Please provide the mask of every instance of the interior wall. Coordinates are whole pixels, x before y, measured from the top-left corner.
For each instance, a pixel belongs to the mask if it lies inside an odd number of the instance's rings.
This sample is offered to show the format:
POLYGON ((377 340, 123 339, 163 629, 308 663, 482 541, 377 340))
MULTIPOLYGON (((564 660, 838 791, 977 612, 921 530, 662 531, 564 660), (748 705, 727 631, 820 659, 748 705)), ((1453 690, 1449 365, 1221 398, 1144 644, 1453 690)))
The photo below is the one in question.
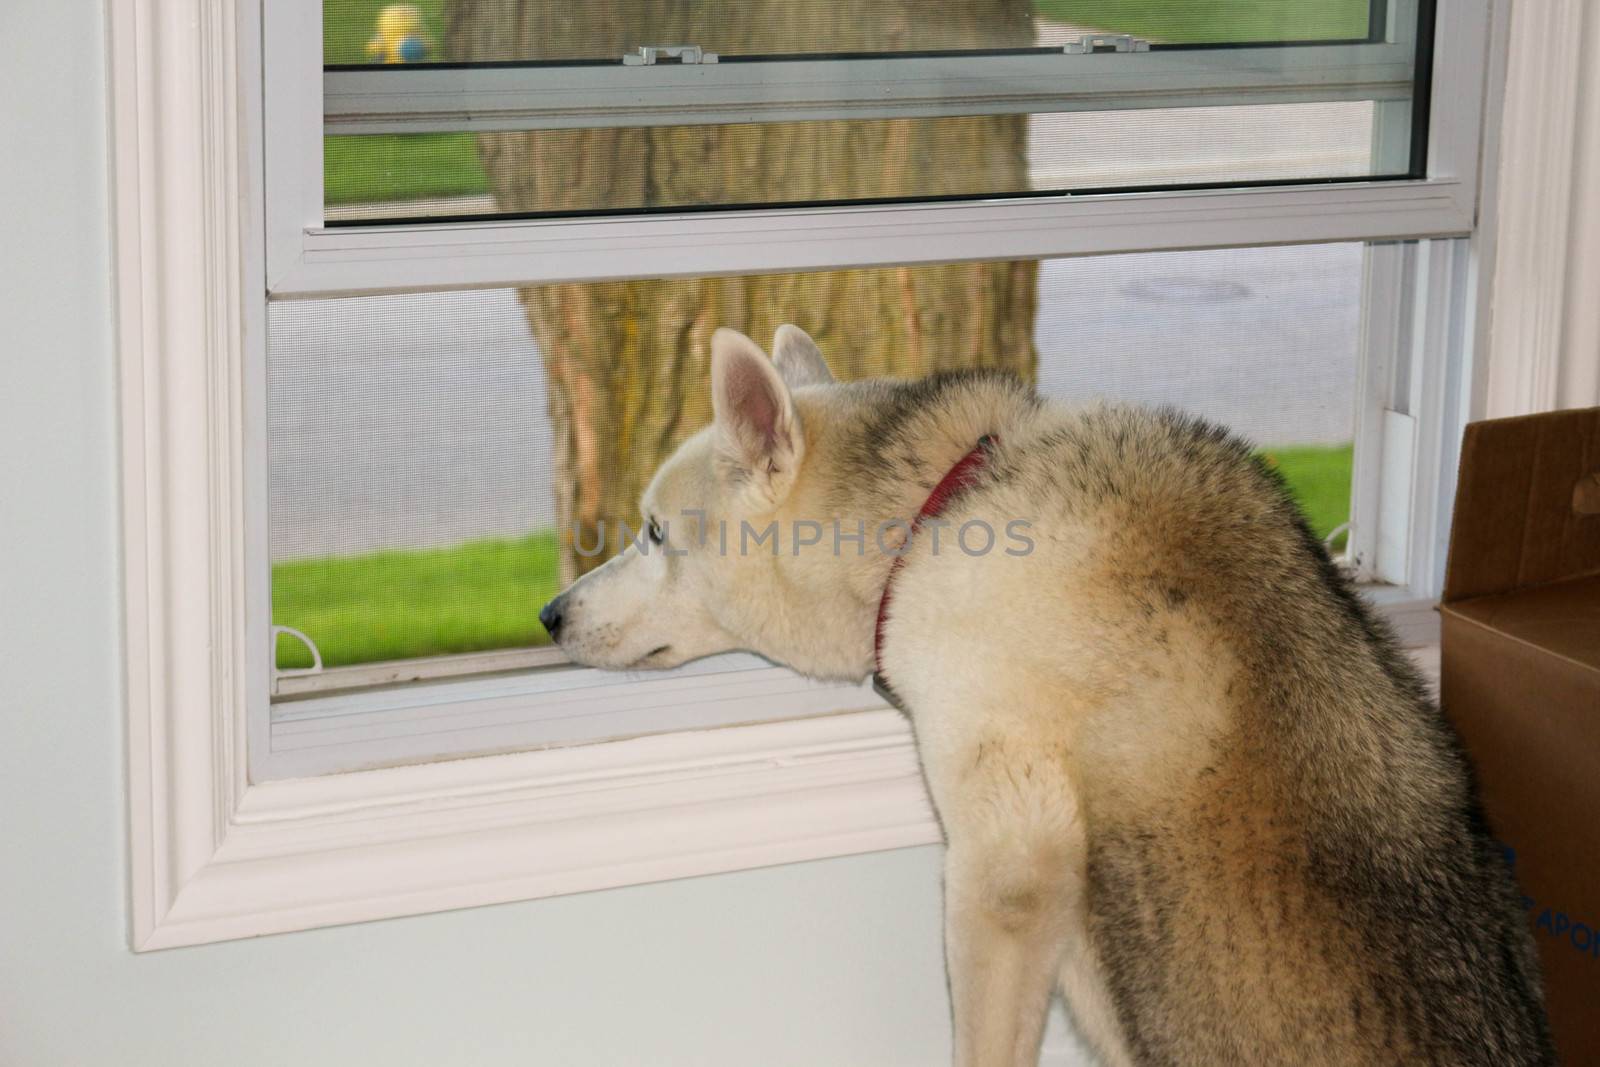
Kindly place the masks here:
POLYGON ((1590 59, 1582 65, 1582 83, 1578 96, 1572 218, 1566 298, 1566 318, 1563 331, 1566 348, 1559 387, 1558 406, 1566 408, 1600 405, 1600 313, 1596 307, 1596 295, 1600 293, 1600 64, 1592 61, 1600 51, 1600 5, 1589 4, 1584 7, 1581 52, 1590 59))
POLYGON ((1503 92, 1490 92, 1498 144, 1488 157, 1488 196, 1481 212, 1480 246, 1493 248, 1493 273, 1489 296, 1489 340, 1485 363, 1485 411, 1490 418, 1600 404, 1600 303, 1593 298, 1600 289, 1600 130, 1600 67, 1591 60, 1600 44, 1600 7, 1589 0, 1501 0, 1499 7, 1509 18, 1509 50, 1505 63, 1503 92))
POLYGON ((115 377, 110 292, 104 7, 80 2, 12 4, 6 12, 7 57, 0 67, 0 142, 6 149, 0 176, 0 615, 0 965, 0 1064, 4 1067, 123 1067, 380 1065, 814 1065, 880 1067, 947 1063, 949 1031, 940 937, 939 850, 926 848, 142 955, 127 950, 123 711, 120 683, 115 377))

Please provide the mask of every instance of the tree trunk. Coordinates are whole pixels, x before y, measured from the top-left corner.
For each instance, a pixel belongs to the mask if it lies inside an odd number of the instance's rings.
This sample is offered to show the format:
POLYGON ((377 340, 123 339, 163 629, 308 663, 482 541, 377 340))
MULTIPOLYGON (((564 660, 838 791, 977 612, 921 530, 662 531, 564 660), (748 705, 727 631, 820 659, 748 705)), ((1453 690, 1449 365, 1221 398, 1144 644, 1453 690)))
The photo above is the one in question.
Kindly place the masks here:
MULTIPOLYGON (((546 368, 556 448, 558 508, 564 577, 575 577, 606 558, 576 553, 573 539, 592 547, 604 533, 614 548, 619 521, 637 525, 637 498, 660 461, 709 418, 708 337, 717 326, 735 326, 765 344, 781 322, 793 322, 812 333, 840 379, 890 375, 910 378, 948 369, 997 366, 1033 380, 1036 263, 994 263, 680 280, 539 285, 519 291, 546 368)), ((1027 188, 1025 115, 939 119, 867 120, 480 134, 478 148, 500 210, 511 213, 1014 192, 1027 188)), ((811 52, 1017 47, 1034 43, 1029 0, 894 0, 828 10, 828 25, 809 0, 598 0, 577 6, 543 0, 455 0, 447 9, 447 52, 455 62, 619 56, 643 44, 695 43, 725 54, 792 53, 798 40, 811 52)))

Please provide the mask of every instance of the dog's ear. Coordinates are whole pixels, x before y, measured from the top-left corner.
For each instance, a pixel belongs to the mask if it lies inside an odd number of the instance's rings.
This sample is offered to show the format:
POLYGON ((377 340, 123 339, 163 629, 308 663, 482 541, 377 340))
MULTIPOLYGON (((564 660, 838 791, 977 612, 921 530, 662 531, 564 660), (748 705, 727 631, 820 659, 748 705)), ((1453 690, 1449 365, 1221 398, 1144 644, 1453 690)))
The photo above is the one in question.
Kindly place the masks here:
POLYGON ((772 361, 750 338, 732 329, 718 328, 711 339, 712 399, 721 457, 733 477, 758 494, 758 505, 775 506, 787 493, 803 454, 803 434, 787 388, 772 361))
POLYGON ((816 344, 806 332, 793 324, 782 324, 775 331, 773 346, 773 361, 783 380, 790 389, 811 385, 832 383, 835 379, 816 344))

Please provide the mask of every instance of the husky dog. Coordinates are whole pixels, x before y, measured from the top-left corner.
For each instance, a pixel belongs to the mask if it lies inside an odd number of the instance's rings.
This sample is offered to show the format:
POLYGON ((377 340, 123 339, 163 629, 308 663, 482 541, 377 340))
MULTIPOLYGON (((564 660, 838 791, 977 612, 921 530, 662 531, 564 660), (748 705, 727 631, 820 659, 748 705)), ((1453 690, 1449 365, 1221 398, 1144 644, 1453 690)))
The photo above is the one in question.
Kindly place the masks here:
POLYGON ((1049 997, 1060 989, 1081 1032, 1107 1064, 1516 1065, 1554 1062, 1532 944, 1505 861, 1485 829, 1459 743, 1392 638, 1349 588, 1275 477, 1227 432, 1168 411, 1046 404, 1013 378, 983 372, 837 385, 811 339, 788 325, 778 330, 772 360, 747 336, 721 329, 712 339, 713 422, 665 461, 641 500, 647 535, 549 603, 540 617, 573 660, 606 668, 668 667, 723 650, 748 649, 816 678, 860 679, 877 668, 910 718, 945 839, 946 940, 957 1062, 972 1067, 1035 1063, 1049 997), (906 526, 939 496, 944 543, 906 526), (776 543, 739 536, 776 526, 776 543), (1016 519, 1027 519, 1025 539, 1003 535, 1016 519))

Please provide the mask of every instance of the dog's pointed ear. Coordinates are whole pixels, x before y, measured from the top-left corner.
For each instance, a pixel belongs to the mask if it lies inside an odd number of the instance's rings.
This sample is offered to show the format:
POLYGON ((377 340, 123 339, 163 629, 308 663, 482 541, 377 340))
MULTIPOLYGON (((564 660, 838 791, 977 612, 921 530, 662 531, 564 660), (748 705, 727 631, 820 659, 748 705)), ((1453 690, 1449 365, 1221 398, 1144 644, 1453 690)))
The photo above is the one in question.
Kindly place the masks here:
POLYGON ((803 453, 803 434, 786 385, 772 362, 754 341, 738 331, 720 327, 711 338, 711 371, 713 407, 722 458, 733 468, 734 475, 764 498, 765 504, 774 505, 787 493, 803 453))
POLYGON ((805 331, 792 324, 782 324, 775 331, 773 346, 773 361, 784 382, 792 389, 804 386, 831 383, 834 378, 817 345, 805 331))

